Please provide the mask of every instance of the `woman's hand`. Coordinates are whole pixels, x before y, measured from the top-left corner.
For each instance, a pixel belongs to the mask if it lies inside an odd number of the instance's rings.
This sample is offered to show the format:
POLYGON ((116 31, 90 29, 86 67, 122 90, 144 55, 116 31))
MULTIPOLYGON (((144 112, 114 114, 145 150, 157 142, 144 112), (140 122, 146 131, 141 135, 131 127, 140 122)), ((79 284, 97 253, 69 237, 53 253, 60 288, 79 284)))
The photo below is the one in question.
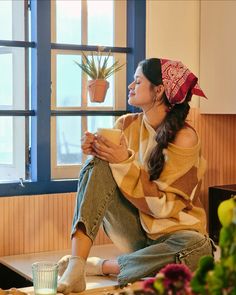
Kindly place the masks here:
POLYGON ((122 134, 120 144, 116 145, 106 138, 98 134, 93 145, 93 149, 95 153, 95 156, 110 163, 119 163, 124 161, 128 159, 129 155, 126 140, 124 134, 122 134))
POLYGON ((95 140, 95 135, 87 131, 86 131, 81 139, 81 147, 84 154, 90 155, 94 155, 93 145, 95 140))

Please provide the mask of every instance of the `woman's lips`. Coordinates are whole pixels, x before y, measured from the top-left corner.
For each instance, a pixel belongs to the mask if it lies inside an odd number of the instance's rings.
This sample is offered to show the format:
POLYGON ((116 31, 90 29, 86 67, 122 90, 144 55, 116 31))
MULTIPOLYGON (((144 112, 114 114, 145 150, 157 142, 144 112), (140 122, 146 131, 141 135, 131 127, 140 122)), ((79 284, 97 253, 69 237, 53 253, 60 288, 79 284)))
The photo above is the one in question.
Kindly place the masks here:
POLYGON ((133 92, 129 92, 129 97, 134 96, 136 94, 133 92))

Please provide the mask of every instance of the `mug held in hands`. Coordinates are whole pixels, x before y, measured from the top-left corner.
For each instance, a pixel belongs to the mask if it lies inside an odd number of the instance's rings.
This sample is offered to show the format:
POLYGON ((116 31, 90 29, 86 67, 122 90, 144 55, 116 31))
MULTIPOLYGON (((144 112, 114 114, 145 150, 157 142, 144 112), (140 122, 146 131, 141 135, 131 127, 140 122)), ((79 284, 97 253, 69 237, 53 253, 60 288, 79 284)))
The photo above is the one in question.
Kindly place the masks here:
POLYGON ((108 128, 98 128, 97 130, 97 134, 102 136, 109 140, 110 141, 117 145, 121 144, 120 143, 121 138, 122 130, 118 129, 108 128))

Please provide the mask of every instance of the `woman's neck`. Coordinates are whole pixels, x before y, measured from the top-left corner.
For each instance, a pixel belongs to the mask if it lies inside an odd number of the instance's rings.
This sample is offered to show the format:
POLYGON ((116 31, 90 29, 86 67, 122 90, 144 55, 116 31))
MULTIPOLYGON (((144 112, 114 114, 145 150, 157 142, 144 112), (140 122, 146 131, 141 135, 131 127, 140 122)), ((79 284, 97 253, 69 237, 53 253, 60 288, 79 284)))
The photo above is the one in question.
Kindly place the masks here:
POLYGON ((153 128, 155 131, 162 122, 166 116, 166 107, 162 104, 156 104, 152 107, 146 110, 143 110, 143 113, 146 120, 153 128))

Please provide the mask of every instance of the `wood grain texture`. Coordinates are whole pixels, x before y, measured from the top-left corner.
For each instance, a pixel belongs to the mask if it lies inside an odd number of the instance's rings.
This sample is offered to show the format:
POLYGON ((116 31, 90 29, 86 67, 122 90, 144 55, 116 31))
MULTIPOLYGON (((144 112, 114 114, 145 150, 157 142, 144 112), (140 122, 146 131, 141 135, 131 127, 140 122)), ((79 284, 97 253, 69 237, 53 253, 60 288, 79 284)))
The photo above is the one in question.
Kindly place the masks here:
MULTIPOLYGON (((70 231, 74 208, 75 200, 75 193, 67 193, 65 194, 56 194, 31 196, 3 197, 0 198, 0 256, 55 250, 61 250, 70 248, 70 231)), ((207 161, 208 166, 203 183, 201 198, 203 204, 208 213, 208 187, 210 186, 236 183, 236 115, 204 115, 200 114, 198 109, 191 109, 188 119, 190 124, 194 126, 199 134, 202 144, 202 153, 207 161)), ((110 242, 101 229, 94 244, 105 244, 110 242)))
POLYGON ((192 124, 196 129, 200 137, 202 145, 202 153, 207 162, 207 170, 203 181, 201 198, 205 209, 208 213, 208 190, 209 186, 229 184, 236 184, 236 115, 201 115, 198 109, 191 109, 188 119, 190 124, 192 124))
MULTIPOLYGON (((31 196, 9 197, 0 197, 0 256, 48 251, 68 249, 71 248, 70 233, 75 201, 75 193, 68 193, 64 194, 55 194, 31 196)), ((110 242, 101 228, 99 232, 94 244, 105 244, 110 242)))

